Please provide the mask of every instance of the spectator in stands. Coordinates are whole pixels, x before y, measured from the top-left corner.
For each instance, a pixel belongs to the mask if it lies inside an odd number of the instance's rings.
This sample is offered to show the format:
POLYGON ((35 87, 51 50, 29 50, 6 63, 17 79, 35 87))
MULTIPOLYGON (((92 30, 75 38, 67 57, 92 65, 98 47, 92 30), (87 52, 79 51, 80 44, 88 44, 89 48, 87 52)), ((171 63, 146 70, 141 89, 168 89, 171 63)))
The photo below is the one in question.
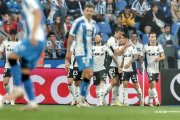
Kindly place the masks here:
POLYGON ((67 10, 63 5, 62 0, 58 0, 58 5, 59 5, 58 9, 53 16, 53 21, 55 21, 55 19, 59 16, 61 16, 62 21, 65 21, 65 17, 67 16, 67 10))
POLYGON ((167 46, 165 47, 169 46, 167 47, 173 46, 177 46, 178 44, 177 45, 178 42, 176 37, 172 34, 171 33, 171 26, 168 24, 166 24, 165 27, 165 32, 159 35, 158 40, 157 38, 157 42, 161 44, 163 46, 167 46))
POLYGON ((162 22, 164 25, 165 20, 165 16, 164 13, 158 10, 158 6, 157 4, 153 4, 150 11, 147 12, 141 22, 140 27, 141 29, 139 30, 143 31, 144 27, 147 25, 152 27, 152 31, 156 33, 157 35, 157 36, 161 34, 162 33, 161 30, 164 26, 160 26, 162 22))
POLYGON ((49 33, 48 37, 49 41, 47 42, 47 46, 45 50, 46 58, 51 58, 56 59, 61 57, 61 53, 62 51, 61 50, 62 46, 59 40, 58 42, 55 35, 56 34, 52 32, 50 33, 49 33))
POLYGON ((151 31, 151 26, 145 26, 144 29, 145 34, 143 34, 142 39, 142 44, 144 45, 149 43, 149 35, 151 31))
POLYGON ((66 0, 67 8, 67 14, 71 16, 73 16, 74 20, 75 19, 79 17, 83 14, 82 9, 82 7, 80 1, 72 0, 66 0))
POLYGON ((116 9, 115 0, 107 0, 106 5, 106 13, 105 18, 106 22, 107 22, 111 24, 115 21, 115 13, 116 9))
MULTIPOLYGON (((129 6, 126 6, 126 7, 123 11, 120 16, 121 16, 122 22, 122 26, 123 24, 124 28, 128 28, 128 30, 134 30, 135 23, 135 19, 134 15, 129 6)), ((124 31, 127 32, 129 31, 124 31)))
POLYGON ((46 1, 42 0, 42 2, 41 0, 42 8, 47 19, 49 15, 51 10, 51 0, 46 0, 48 1, 44 0, 46 1))
POLYGON ((127 32, 128 31, 127 27, 126 29, 124 25, 123 27, 122 20, 122 19, 120 15, 119 15, 116 20, 111 26, 112 32, 112 36, 114 34, 116 29, 118 28, 122 28, 124 32, 125 30, 127 32))
POLYGON ((159 10, 163 12, 165 15, 165 22, 171 24, 172 20, 170 10, 170 3, 166 0, 160 0, 160 2, 158 2, 158 6, 159 10))
POLYGON ((106 1, 104 0, 94 0, 93 2, 95 6, 95 14, 105 14, 106 12, 106 1))
POLYGON ((49 19, 52 24, 53 22, 53 17, 56 12, 59 8, 58 0, 51 0, 50 12, 48 16, 48 21, 49 19))
POLYGON ((55 21, 52 25, 52 33, 53 31, 56 35, 58 41, 63 41, 65 37, 65 35, 67 31, 66 26, 63 21, 62 22, 61 16, 58 16, 55 21))
POLYGON ((151 9, 149 2, 146 0, 135 0, 132 5, 131 9, 133 10, 135 15, 136 15, 136 20, 134 21, 138 22, 142 19, 147 12, 151 9))
POLYGON ((178 31, 180 27, 180 0, 175 0, 171 2, 171 13, 173 21, 172 30, 173 35, 175 35, 176 36, 178 31))
POLYGON ((17 31, 18 31, 18 27, 17 23, 13 18, 10 12, 6 13, 5 12, 4 21, 5 21, 3 25, 3 28, 5 32, 9 34, 12 29, 16 30, 17 31))
POLYGON ((46 20, 46 34, 48 35, 52 30, 50 20, 46 20))
POLYGON ((69 32, 72 26, 72 17, 70 16, 66 16, 65 20, 65 24, 66 26, 67 32, 69 32))

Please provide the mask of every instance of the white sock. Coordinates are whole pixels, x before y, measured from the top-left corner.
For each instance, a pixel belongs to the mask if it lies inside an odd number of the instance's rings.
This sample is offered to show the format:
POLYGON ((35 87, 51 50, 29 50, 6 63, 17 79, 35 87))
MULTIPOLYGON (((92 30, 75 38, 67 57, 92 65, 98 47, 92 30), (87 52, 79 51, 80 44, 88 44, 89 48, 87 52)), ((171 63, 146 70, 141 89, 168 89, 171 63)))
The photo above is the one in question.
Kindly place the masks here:
POLYGON ((140 102, 141 101, 143 100, 142 91, 140 87, 135 91, 137 91, 139 98, 140 102))
POLYGON ((158 97, 157 93, 156 88, 151 89, 152 91, 153 98, 154 98, 156 103, 159 103, 158 97))
POLYGON ((75 94, 74 90, 75 92, 74 87, 73 85, 68 85, 68 87, 73 97, 73 100, 76 100, 75 94))
POLYGON ((88 85, 86 96, 87 97, 90 93, 90 87, 92 86, 88 85))
POLYGON ((100 104, 100 99, 101 101, 100 97, 101 99, 101 90, 100 92, 101 86, 99 85, 97 86, 96 87, 96 95, 98 100, 98 104, 100 104))
POLYGON ((78 103, 82 102, 81 101, 80 91, 80 87, 79 86, 75 86, 75 97, 78 103))
POLYGON ((110 84, 108 84, 104 94, 104 97, 108 94, 111 89, 112 91, 113 86, 110 84))
POLYGON ((148 104, 153 104, 153 98, 152 91, 149 87, 148 94, 148 104))
POLYGON ((102 102, 104 93, 105 91, 105 84, 104 83, 100 83, 100 102, 102 102))
POLYGON ((4 87, 6 91, 6 93, 9 93, 10 91, 10 86, 8 85, 4 85, 4 87))
POLYGON ((123 96, 124 104, 128 104, 128 88, 124 88, 123 92, 123 96))
POLYGON ((119 98, 119 86, 114 86, 112 89, 112 96, 113 94, 112 98, 112 102, 119 98))

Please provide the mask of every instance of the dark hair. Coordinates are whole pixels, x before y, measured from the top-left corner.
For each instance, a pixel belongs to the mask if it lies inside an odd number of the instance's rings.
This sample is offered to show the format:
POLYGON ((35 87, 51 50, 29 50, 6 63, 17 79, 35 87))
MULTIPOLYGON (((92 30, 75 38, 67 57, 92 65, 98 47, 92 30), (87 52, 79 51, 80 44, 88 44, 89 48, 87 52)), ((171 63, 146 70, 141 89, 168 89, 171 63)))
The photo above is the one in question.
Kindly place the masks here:
POLYGON ((129 35, 127 34, 123 34, 123 37, 129 39, 129 35))
POLYGON ((10 35, 16 35, 17 34, 17 30, 13 29, 10 30, 10 35))
POLYGON ((91 3, 87 3, 84 7, 84 9, 89 8, 91 8, 95 9, 94 5, 91 3))
POLYGON ((123 28, 119 27, 118 26, 115 30, 115 32, 119 32, 119 31, 123 33, 124 33, 124 32, 123 28))
POLYGON ((96 34, 99 35, 101 38, 103 34, 104 33, 99 32, 99 33, 96 34))
POLYGON ((133 31, 131 34, 131 36, 134 34, 138 35, 137 34, 137 32, 133 31))
POLYGON ((164 29, 166 27, 170 27, 171 29, 171 25, 169 24, 165 24, 164 29))
POLYGON ((151 31, 149 34, 149 36, 153 34, 157 34, 155 32, 151 31))
POLYGON ((48 38, 49 37, 52 35, 56 36, 57 35, 53 32, 51 32, 48 34, 48 38))

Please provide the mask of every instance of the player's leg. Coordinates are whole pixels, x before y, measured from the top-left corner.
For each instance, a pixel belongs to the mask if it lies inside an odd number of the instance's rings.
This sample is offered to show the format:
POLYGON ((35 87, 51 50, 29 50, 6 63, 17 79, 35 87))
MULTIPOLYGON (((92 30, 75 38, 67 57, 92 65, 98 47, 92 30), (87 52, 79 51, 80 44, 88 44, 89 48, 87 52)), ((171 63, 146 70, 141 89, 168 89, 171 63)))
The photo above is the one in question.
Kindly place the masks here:
POLYGON ((132 72, 131 75, 131 79, 133 83, 134 87, 138 94, 140 105, 141 106, 145 105, 144 104, 143 100, 142 91, 138 80, 137 75, 135 72, 132 72))
POLYGON ((75 91, 75 95, 77 103, 80 103, 81 101, 80 88, 81 80, 79 79, 80 80, 75 80, 74 83, 75 89, 74 93, 75 91))
POLYGON ((101 90, 100 81, 100 71, 97 71, 93 73, 93 82, 96 87, 96 96, 98 101, 97 106, 102 106, 100 99, 101 95, 101 91, 99 90, 101 90))
POLYGON ((125 106, 129 106, 128 99, 128 87, 130 76, 128 72, 123 72, 123 76, 121 77, 123 77, 122 82, 123 80, 122 84, 123 82, 123 102, 125 106))
POLYGON ((76 99, 74 89, 73 83, 74 79, 73 78, 73 74, 77 74, 74 72, 77 72, 72 70, 74 69, 70 69, 68 75, 68 87, 73 98, 71 104, 71 105, 75 105, 76 103, 76 99))
MULTIPOLYGON (((3 83, 6 93, 7 96, 10 92, 10 90, 9 83, 10 77, 5 77, 4 75, 3 79, 3 83)), ((10 101, 9 100, 5 100, 5 103, 8 104, 9 104, 10 101)))

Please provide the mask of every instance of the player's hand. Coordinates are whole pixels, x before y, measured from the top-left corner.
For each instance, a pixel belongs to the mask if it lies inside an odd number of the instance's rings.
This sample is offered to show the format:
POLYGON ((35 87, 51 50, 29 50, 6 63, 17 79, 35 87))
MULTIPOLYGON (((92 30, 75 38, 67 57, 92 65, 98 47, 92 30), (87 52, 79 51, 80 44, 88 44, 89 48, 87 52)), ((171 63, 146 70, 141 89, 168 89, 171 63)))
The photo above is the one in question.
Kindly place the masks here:
POLYGON ((155 62, 159 62, 160 60, 160 58, 157 58, 153 61, 155 62))
POLYGON ((71 59, 72 52, 71 51, 67 51, 66 56, 65 60, 66 59, 68 61, 72 60, 71 59))
POLYGON ((122 67, 119 66, 118 68, 118 72, 121 73, 122 73, 122 67))
POLYGON ((65 63, 65 70, 68 71, 69 71, 69 67, 70 65, 68 61, 65 63))
POLYGON ((126 64, 124 68, 127 69, 130 67, 131 63, 127 63, 129 64, 126 64))

